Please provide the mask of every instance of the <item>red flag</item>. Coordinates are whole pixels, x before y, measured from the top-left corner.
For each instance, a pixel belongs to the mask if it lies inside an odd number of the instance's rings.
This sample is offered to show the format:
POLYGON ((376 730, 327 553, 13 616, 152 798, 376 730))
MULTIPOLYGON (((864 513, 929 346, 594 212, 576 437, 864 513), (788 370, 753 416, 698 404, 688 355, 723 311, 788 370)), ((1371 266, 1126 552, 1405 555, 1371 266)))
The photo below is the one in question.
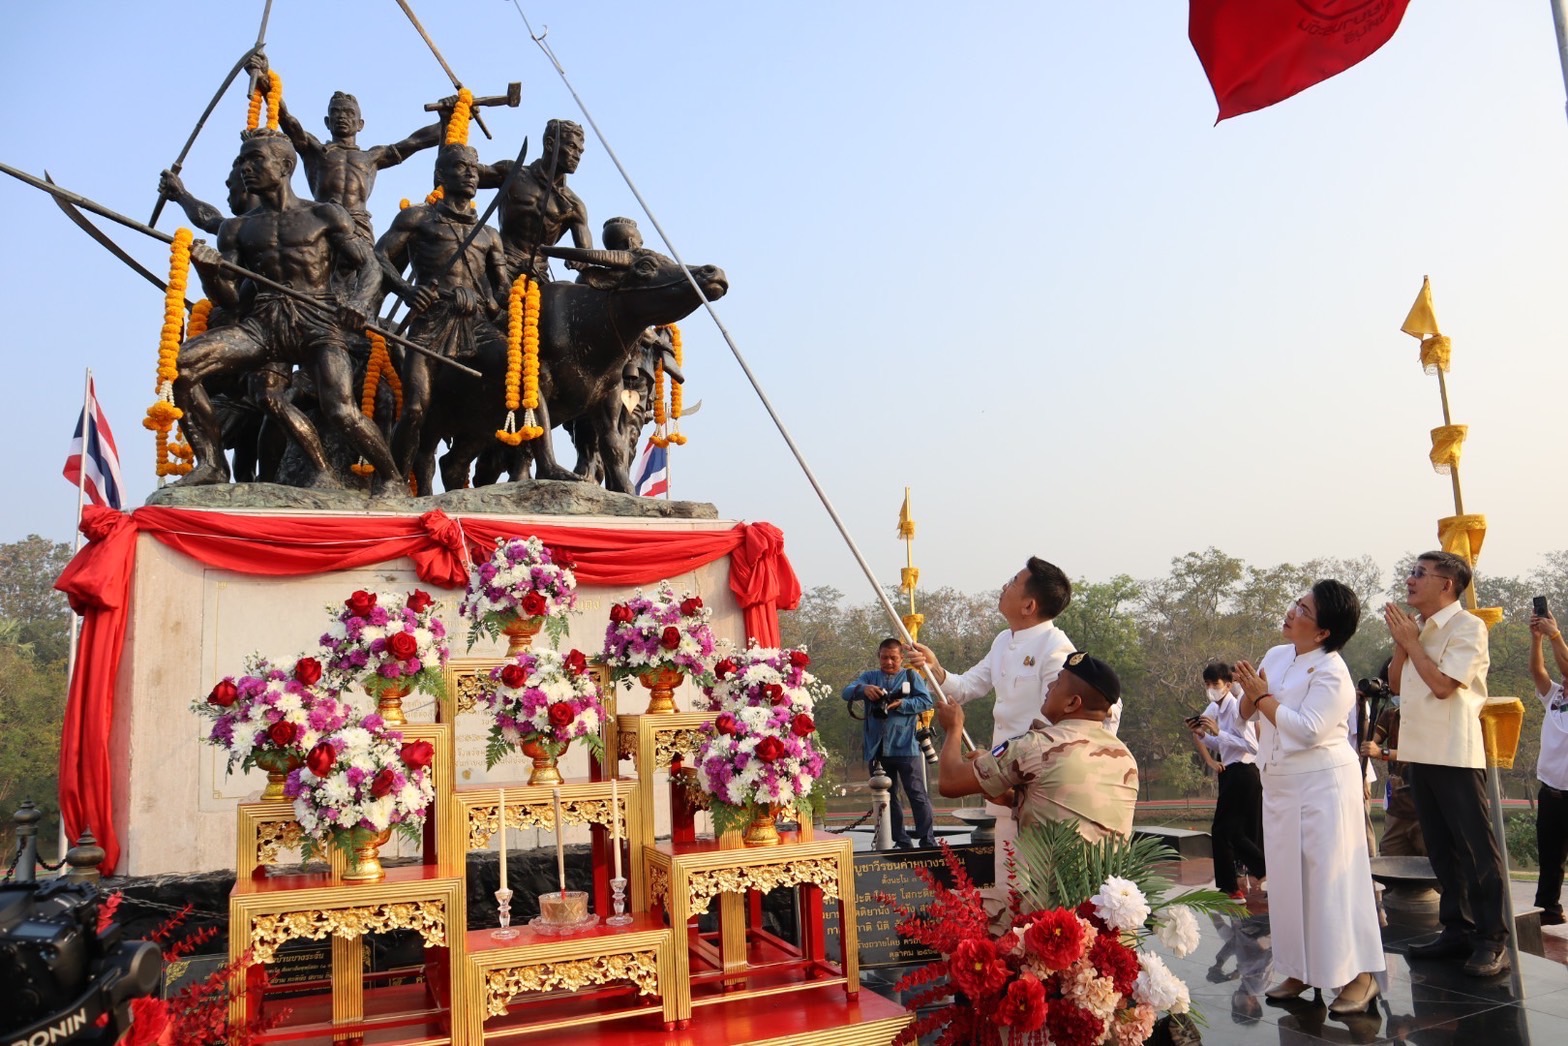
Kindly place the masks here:
POLYGON ((1217 121, 1270 106, 1361 62, 1389 40, 1398 27, 1410 0, 1190 0, 1189 38, 1205 70, 1220 107, 1217 121))

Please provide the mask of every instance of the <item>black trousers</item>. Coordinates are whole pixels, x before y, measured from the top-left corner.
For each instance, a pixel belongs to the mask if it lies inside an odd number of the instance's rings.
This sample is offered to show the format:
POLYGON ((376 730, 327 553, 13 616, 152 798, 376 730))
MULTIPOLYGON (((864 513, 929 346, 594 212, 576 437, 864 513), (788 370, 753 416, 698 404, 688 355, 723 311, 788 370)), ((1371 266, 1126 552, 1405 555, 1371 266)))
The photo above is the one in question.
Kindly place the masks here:
POLYGON ((1216 887, 1226 894, 1237 891, 1237 863, 1243 865, 1254 877, 1263 878, 1267 873, 1262 844, 1262 788, 1258 767, 1253 763, 1234 762, 1225 766, 1218 779, 1218 792, 1211 832, 1211 841, 1216 887))
POLYGON ((884 770, 893 781, 889 791, 889 810, 893 842, 898 845, 912 841, 904 826, 903 811, 898 792, 901 784, 912 808, 915 831, 914 841, 926 840, 933 837, 934 813, 917 757, 880 756, 879 760, 884 770))
POLYGON ((1406 770, 1431 864, 1442 890, 1439 912, 1444 937, 1466 937, 1473 947, 1485 946, 1495 950, 1505 945, 1512 912, 1508 885, 1503 878, 1503 861, 1491 829, 1483 770, 1430 764, 1406 764, 1406 770))
POLYGON ((1561 894, 1564 878, 1565 861, 1568 861, 1568 793, 1548 786, 1543 783, 1540 787, 1536 815, 1536 828, 1540 869, 1535 900, 1536 906, 1548 912, 1562 913, 1561 894))

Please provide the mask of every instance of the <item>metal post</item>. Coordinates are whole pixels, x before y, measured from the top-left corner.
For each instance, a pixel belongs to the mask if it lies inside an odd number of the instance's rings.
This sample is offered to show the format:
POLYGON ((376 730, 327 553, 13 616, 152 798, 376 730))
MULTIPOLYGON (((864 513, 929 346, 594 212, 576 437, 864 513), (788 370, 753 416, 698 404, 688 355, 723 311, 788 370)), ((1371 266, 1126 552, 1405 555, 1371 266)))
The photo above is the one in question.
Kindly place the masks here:
POLYGON ((871 775, 869 783, 871 789, 875 824, 873 838, 873 849, 879 851, 892 850, 893 846, 890 813, 890 795, 892 781, 883 768, 879 758, 871 761, 871 775))
POLYGON ((37 845, 37 825, 43 815, 31 799, 25 799, 13 816, 18 844, 18 856, 13 875, 13 881, 23 883, 36 881, 36 869, 38 856, 37 845))
POLYGON ((1487 759, 1486 779, 1492 827, 1502 862, 1501 875, 1508 915, 1506 922, 1508 934, 1507 943, 1516 999, 1524 999, 1522 976, 1520 972, 1520 955, 1511 894, 1511 874, 1505 822, 1503 811, 1499 769, 1491 754, 1495 751, 1495 725, 1489 717, 1482 715, 1481 722, 1487 759))

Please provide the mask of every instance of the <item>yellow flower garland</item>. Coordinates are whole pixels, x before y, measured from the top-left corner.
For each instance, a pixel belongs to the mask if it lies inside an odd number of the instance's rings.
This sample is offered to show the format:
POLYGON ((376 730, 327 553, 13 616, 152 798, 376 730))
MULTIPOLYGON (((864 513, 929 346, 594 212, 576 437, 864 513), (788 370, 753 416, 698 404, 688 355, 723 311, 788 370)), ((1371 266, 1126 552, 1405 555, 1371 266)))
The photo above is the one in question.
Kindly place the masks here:
MULTIPOLYGON (((678 430, 677 424, 682 414, 683 390, 681 383, 670 380, 670 394, 667 409, 664 392, 664 372, 662 354, 656 365, 653 398, 654 430, 649 439, 656 446, 667 448, 671 445, 684 445, 688 440, 678 430)), ((681 367, 683 360, 683 349, 681 333, 677 325, 669 324, 658 328, 670 332, 672 353, 677 367, 681 367)))
MULTIPOLYGON (((671 430, 668 435, 668 442, 677 445, 684 445, 688 439, 678 430, 678 423, 682 415, 683 399, 683 385, 672 380, 670 384, 670 418, 671 430)), ((683 350, 681 332, 676 324, 669 324, 664 327, 670 332, 672 341, 672 351, 677 368, 683 366, 683 350)))
POLYGON ((664 394, 664 371, 661 354, 655 366, 653 399, 654 429, 649 438, 653 444, 666 449, 670 444, 666 429, 667 418, 664 394))
POLYGON ((544 429, 536 423, 535 411, 538 406, 540 289, 538 281, 522 273, 514 280, 509 293, 508 320, 508 365, 505 380, 507 417, 503 428, 496 431, 497 440, 512 446, 544 435, 544 429), (525 410, 522 427, 517 426, 515 413, 520 407, 525 410))
POLYGON ((264 95, 259 79, 255 90, 250 96, 246 126, 247 130, 256 130, 260 124, 260 112, 264 99, 267 107, 266 127, 273 131, 279 130, 279 110, 282 92, 282 79, 273 69, 267 72, 268 85, 264 95))
MULTIPOLYGON (((400 379, 392 365, 384 336, 376 331, 367 329, 366 333, 371 345, 371 352, 361 392, 361 409, 364 416, 374 419, 376 402, 381 382, 385 380, 392 392, 394 401, 394 418, 400 415, 403 408, 403 389, 400 379)), ((362 457, 349 467, 355 475, 369 476, 374 474, 375 468, 362 457)))
MULTIPOLYGON (((185 296, 193 235, 188 228, 181 227, 177 231, 171 246, 170 272, 165 297, 163 322, 160 334, 155 402, 147 410, 143 425, 155 434, 155 471, 158 476, 182 475, 190 471, 192 455, 182 439, 176 436, 174 447, 170 445, 169 434, 183 413, 173 402, 172 385, 178 375, 177 364, 183 329, 185 296)), ((205 328, 205 314, 201 324, 205 328)))
MULTIPOLYGON (((470 89, 460 88, 458 95, 458 99, 448 123, 444 144, 468 144, 469 126, 471 118, 473 97, 470 89)), ((444 198, 444 188, 438 185, 427 197, 425 203, 432 206, 444 198)))

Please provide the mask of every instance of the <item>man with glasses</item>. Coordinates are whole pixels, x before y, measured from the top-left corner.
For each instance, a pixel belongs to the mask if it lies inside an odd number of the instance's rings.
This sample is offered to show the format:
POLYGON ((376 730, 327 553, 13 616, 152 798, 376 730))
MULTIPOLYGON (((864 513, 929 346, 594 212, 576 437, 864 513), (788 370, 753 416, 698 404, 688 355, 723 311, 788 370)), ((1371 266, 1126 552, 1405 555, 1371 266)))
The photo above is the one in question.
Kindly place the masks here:
POLYGON ((1472 573, 1467 561, 1447 552, 1428 552, 1419 556, 1406 582, 1407 601, 1420 620, 1393 603, 1385 604, 1384 618, 1394 645, 1389 679, 1401 705, 1400 760, 1407 776, 1431 863, 1442 890, 1439 915, 1444 930, 1434 941, 1410 947, 1408 956, 1420 959, 1465 958, 1464 973, 1489 977, 1510 967, 1506 947, 1510 900, 1500 852, 1490 827, 1484 781, 1485 759, 1479 713, 1485 702, 1489 652, 1486 625, 1459 605, 1460 596, 1470 585, 1472 573))

